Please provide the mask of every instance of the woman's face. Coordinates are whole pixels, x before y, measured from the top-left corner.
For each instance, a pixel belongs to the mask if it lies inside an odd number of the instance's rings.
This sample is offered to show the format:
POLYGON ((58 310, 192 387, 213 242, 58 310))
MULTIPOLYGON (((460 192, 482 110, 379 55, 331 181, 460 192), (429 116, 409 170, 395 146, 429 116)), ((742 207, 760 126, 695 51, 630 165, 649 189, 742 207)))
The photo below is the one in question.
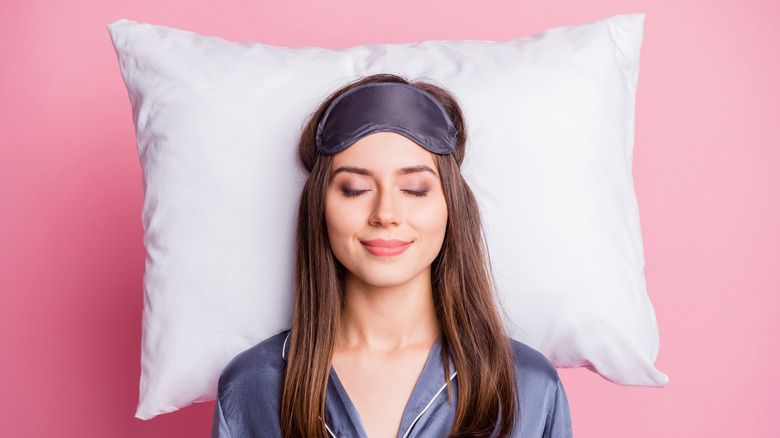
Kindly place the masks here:
POLYGON ((448 212, 434 155, 406 137, 392 132, 380 132, 365 137, 333 157, 330 182, 326 193, 326 219, 329 238, 333 253, 355 279, 369 285, 382 287, 402 285, 422 275, 430 275, 430 265, 440 251, 446 231, 448 212))

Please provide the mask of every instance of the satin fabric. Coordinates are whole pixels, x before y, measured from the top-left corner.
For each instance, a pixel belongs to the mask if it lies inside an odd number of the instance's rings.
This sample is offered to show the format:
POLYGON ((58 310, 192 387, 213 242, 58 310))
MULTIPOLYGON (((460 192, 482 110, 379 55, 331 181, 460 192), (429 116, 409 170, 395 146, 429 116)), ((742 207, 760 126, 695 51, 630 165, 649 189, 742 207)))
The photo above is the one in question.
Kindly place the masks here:
MULTIPOLYGON (((286 361, 285 355, 288 331, 268 339, 236 356, 225 368, 220 377, 211 438, 240 438, 281 437, 279 419, 282 377, 286 361)), ((520 398, 520 427, 512 434, 512 438, 563 438, 572 436, 570 414, 566 394, 555 369, 543 355, 522 343, 511 340, 515 355, 517 386, 520 398)), ((398 438, 446 437, 452 425, 457 397, 457 372, 450 358, 450 370, 454 370, 450 376, 445 375, 440 343, 438 339, 431 349, 423 370, 413 390, 402 417, 398 438), (447 380, 451 381, 453 403, 449 404, 446 386, 447 380)), ((330 438, 367 438, 361 419, 333 368, 331 368, 325 403, 325 421, 330 438)))
POLYGON ((363 137, 378 132, 395 132, 405 136, 431 152, 438 154, 449 154, 454 150, 457 131, 441 103, 428 93, 416 87, 404 83, 386 82, 364 84, 348 91, 336 98, 328 108, 319 123, 316 138, 316 144, 319 151, 329 155, 343 151, 363 137))

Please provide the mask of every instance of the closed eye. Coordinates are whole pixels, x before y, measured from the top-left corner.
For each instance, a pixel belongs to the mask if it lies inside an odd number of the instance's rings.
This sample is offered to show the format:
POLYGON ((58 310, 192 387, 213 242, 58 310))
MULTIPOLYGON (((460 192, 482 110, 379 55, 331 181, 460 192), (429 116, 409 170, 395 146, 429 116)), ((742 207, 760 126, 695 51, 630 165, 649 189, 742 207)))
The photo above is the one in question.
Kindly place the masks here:
POLYGON ((423 197, 427 196, 428 190, 422 190, 418 191, 410 190, 402 190, 406 193, 416 197, 423 197))
MULTIPOLYGON (((350 198, 359 196, 369 191, 370 190, 356 190, 347 188, 344 188, 341 190, 344 197, 350 198)), ((428 189, 424 190, 402 190, 402 192, 415 197, 425 197, 428 193, 428 189)))
POLYGON ((342 190, 342 194, 347 198, 356 197, 368 191, 369 190, 355 190, 347 188, 343 188, 342 190))

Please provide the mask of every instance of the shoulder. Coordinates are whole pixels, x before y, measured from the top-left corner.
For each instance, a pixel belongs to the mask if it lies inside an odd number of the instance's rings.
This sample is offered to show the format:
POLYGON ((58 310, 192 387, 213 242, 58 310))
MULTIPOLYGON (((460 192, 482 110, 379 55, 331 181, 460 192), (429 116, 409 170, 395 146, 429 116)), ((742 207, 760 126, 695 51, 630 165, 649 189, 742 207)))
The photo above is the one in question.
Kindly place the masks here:
POLYGON ((549 360, 542 353, 523 343, 510 338, 511 345, 515 356, 515 367, 518 372, 524 375, 529 376, 546 381, 557 384, 559 377, 555 368, 549 360))
POLYGON ((282 385, 286 361, 283 356, 288 332, 284 332, 265 340, 235 356, 224 369, 219 378, 215 419, 220 418, 219 431, 226 430, 226 436, 280 436, 279 416, 282 385))
POLYGON ((540 352, 520 342, 512 340, 511 344, 515 355, 515 372, 521 418, 521 437, 536 437, 540 436, 562 438, 568 438, 572 436, 570 415, 567 397, 557 371, 550 361, 540 352))
POLYGON ((267 339, 235 356, 223 370, 220 376, 218 386, 218 396, 223 408, 229 405, 247 405, 254 401, 279 399, 286 361, 283 355, 289 330, 267 339))
POLYGON ((269 338, 242 352, 231 360, 222 372, 219 382, 220 390, 229 385, 248 383, 247 381, 267 380, 273 380, 283 374, 286 361, 283 356, 286 341, 289 330, 269 338))
POLYGON ((556 369, 549 360, 540 352, 525 344, 511 339, 511 344, 515 357, 515 368, 517 388, 521 398, 533 403, 545 400, 551 403, 557 398, 561 382, 556 369))
POLYGON ((283 372, 286 362, 284 356, 287 337, 290 331, 285 331, 269 338, 242 352, 233 358, 224 369, 220 378, 220 383, 236 380, 251 379, 263 377, 267 377, 269 373, 283 372))

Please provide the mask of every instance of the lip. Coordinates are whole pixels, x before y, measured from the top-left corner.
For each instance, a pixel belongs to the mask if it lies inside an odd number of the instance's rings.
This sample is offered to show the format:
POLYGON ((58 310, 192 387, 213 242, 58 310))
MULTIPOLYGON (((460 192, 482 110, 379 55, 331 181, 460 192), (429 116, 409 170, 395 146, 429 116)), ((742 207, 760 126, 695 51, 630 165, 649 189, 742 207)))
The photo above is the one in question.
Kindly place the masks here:
POLYGON ((376 256, 392 256, 399 255, 406 251, 411 246, 412 242, 395 239, 388 240, 380 239, 373 239, 366 241, 361 241, 362 244, 368 252, 376 256))

